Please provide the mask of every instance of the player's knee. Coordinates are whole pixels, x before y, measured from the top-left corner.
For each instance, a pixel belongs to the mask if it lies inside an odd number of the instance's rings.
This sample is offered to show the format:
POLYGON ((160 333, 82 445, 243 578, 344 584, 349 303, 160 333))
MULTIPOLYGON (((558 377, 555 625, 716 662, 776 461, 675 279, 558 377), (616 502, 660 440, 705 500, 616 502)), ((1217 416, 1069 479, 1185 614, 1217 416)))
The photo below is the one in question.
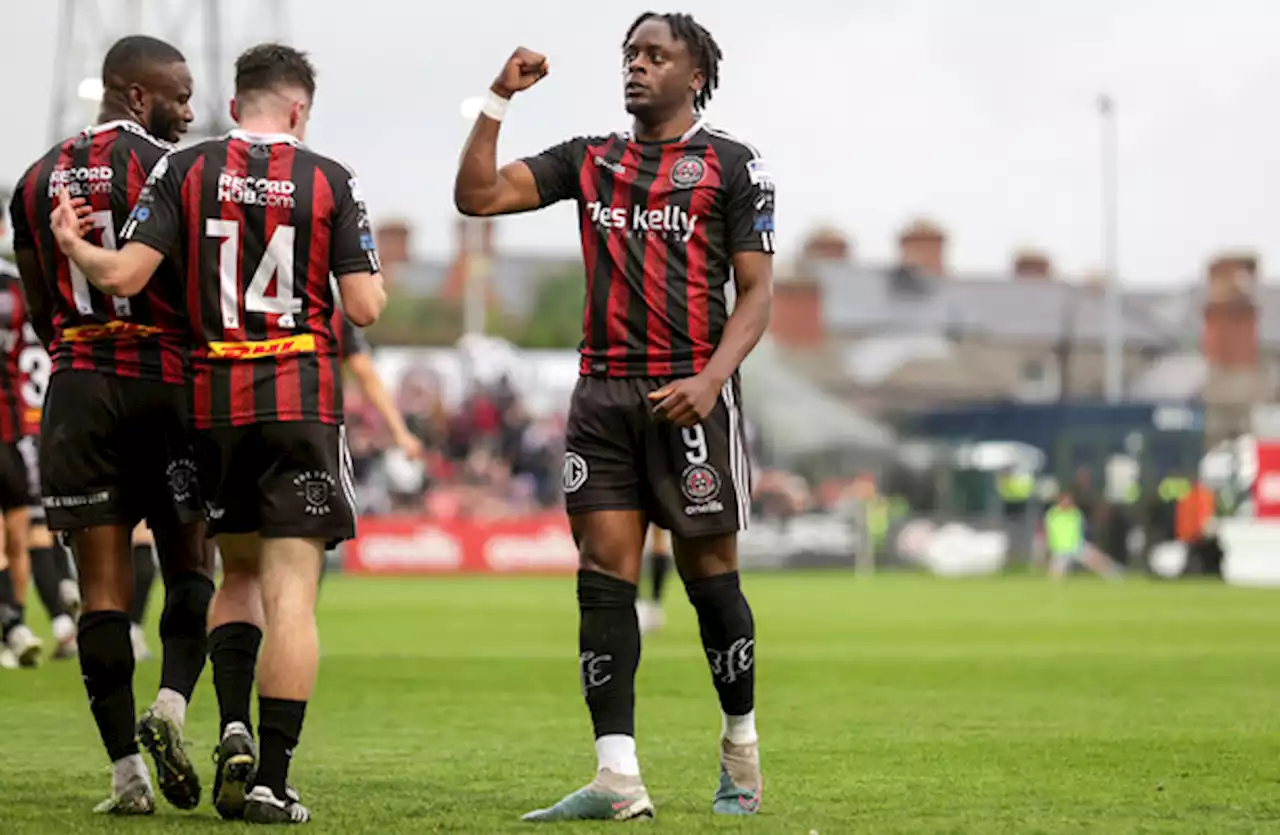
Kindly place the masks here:
POLYGON ((189 572, 176 577, 166 586, 165 605, 160 624, 160 638, 191 636, 205 636, 207 617, 214 590, 212 581, 201 573, 189 572))
POLYGON ((636 585, 611 575, 588 569, 580 569, 577 576, 577 593, 580 608, 584 610, 624 608, 634 607, 637 595, 636 585))

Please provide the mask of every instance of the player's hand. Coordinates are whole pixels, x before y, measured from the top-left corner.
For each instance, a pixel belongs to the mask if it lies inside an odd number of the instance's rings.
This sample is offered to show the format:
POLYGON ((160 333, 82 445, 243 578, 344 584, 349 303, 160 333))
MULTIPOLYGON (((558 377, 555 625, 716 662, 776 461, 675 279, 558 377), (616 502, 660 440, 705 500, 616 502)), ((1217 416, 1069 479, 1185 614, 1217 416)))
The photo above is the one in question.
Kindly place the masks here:
POLYGON ((63 252, 68 254, 88 229, 93 227, 90 221, 86 227, 86 216, 91 213, 91 208, 82 198, 72 199, 65 187, 60 190, 57 203, 50 216, 51 228, 56 241, 63 252))
POLYGON ((530 88, 549 73, 549 65, 545 56, 523 47, 518 47, 508 60, 490 88, 497 94, 508 99, 515 93, 530 88))
POLYGON ((683 427, 691 426, 704 420, 714 408, 721 391, 723 383, 702 374, 676 381, 648 394, 650 401, 655 403, 655 414, 664 419, 683 427))
POLYGON ((421 441, 411 432, 406 431, 403 433, 398 433, 395 439, 395 444, 405 455, 409 460, 416 461, 421 460, 423 453, 423 447, 421 441))

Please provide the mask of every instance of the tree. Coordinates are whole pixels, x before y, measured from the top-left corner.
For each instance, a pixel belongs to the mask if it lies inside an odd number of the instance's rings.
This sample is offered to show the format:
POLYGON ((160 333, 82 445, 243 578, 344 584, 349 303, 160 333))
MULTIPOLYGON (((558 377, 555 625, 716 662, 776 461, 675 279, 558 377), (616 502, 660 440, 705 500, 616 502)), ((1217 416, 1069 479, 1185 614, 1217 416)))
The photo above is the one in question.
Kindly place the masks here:
POLYGON ((538 282, 529 319, 519 333, 513 335, 513 340, 518 346, 526 348, 551 349, 576 348, 581 340, 585 291, 585 278, 582 269, 575 267, 543 275, 538 282))

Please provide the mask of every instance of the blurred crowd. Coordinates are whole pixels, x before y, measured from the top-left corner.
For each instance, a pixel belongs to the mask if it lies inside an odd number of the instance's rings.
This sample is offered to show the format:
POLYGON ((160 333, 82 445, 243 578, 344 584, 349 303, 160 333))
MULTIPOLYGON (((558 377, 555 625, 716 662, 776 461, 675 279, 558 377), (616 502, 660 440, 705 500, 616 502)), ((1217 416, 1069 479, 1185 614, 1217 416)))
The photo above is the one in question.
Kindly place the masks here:
POLYGON ((499 518, 524 515, 560 505, 560 474, 563 457, 564 416, 531 417, 505 376, 491 385, 473 385, 460 404, 447 409, 433 370, 424 367, 407 370, 391 389, 408 428, 422 443, 422 459, 413 462, 396 447, 387 426, 357 387, 349 384, 345 391, 348 433, 362 514, 429 514, 436 518, 499 518))

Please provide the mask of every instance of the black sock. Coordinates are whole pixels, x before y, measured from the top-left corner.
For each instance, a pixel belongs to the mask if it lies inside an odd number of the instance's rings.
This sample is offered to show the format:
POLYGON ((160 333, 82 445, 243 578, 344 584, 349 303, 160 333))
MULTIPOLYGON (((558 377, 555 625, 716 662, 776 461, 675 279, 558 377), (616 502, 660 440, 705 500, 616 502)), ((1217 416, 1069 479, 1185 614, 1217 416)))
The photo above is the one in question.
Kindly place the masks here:
POLYGON ((753 616, 749 605, 741 590, 738 571, 728 573, 692 581, 687 584, 688 596, 697 613, 701 636, 723 712, 731 716, 742 716, 754 709, 754 656, 755 640, 753 616))
POLYGON ((210 578, 197 572, 185 572, 168 579, 165 591, 165 606, 160 623, 160 633, 163 649, 160 686, 181 693, 189 703, 207 658, 208 640, 206 629, 208 609, 214 592, 214 584, 210 578))
POLYGON ((299 739, 308 702, 291 700, 259 697, 259 729, 260 757, 255 785, 269 787, 279 799, 284 799, 290 762, 299 739))
POLYGON ((654 552, 650 555, 652 590, 652 598, 655 603, 661 602, 672 559, 670 555, 659 552, 654 552))
POLYGON ((634 736, 635 677, 641 650, 640 636, 635 607, 637 590, 634 584, 595 571, 579 570, 577 577, 577 590, 580 612, 580 673, 584 694, 592 719, 596 737, 612 734, 634 736))
POLYGON ((133 545, 134 590, 129 615, 131 622, 139 625, 143 624, 151 591, 156 575, 156 567, 153 547, 149 544, 133 545))
POLYGON ((11 573, 9 568, 0 569, 0 639, 7 642, 10 632, 17 626, 23 623, 24 617, 24 607, 16 603, 11 573))
POLYGON ((214 684, 220 711, 220 731, 232 722, 241 722, 252 734, 251 701, 258 652, 263 636, 260 628, 247 623, 238 622, 221 625, 209 633, 208 644, 214 684))
POLYGON ((78 637, 80 666, 92 713, 111 762, 139 752, 135 730, 135 707, 132 686, 134 659, 129 631, 130 623, 127 615, 120 611, 95 611, 80 616, 78 637))
POLYGON ((60 587, 62 580, 70 578, 63 575, 61 569, 62 562, 58 558, 58 552, 63 550, 56 545, 48 547, 30 548, 31 569, 37 592, 51 620, 68 613, 63 603, 60 587))

